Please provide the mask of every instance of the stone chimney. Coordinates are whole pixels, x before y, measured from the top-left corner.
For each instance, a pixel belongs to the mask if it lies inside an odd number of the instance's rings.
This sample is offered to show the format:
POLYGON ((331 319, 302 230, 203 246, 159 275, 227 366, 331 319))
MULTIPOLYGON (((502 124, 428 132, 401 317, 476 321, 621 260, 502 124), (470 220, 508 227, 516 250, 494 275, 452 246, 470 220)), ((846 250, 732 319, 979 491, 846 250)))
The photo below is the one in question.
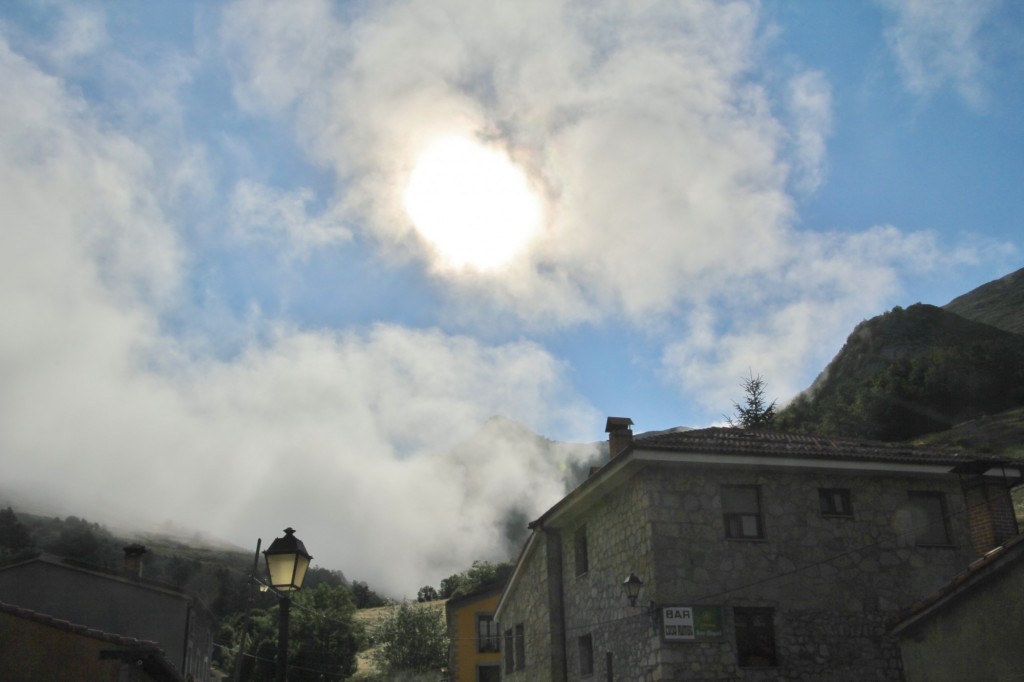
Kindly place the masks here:
POLYGON ((1004 482, 998 479, 987 479, 983 476, 976 476, 963 481, 963 486, 973 546, 979 557, 1017 536, 1019 530, 1017 524, 1009 488, 1004 482))
POLYGON ((631 429, 633 423, 630 418, 616 417, 608 417, 606 424, 606 431, 609 435, 609 450, 610 458, 613 459, 618 455, 631 446, 633 441, 633 435, 631 429))
POLYGON ((127 577, 137 580, 142 577, 142 557, 147 551, 146 547, 138 543, 134 543, 124 547, 124 571, 127 577))

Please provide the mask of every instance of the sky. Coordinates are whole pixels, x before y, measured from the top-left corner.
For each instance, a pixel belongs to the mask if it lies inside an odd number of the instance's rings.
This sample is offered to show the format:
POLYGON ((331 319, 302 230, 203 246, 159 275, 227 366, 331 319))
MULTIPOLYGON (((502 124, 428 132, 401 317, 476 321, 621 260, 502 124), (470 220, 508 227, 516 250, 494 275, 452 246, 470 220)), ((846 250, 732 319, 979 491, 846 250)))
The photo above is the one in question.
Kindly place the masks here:
POLYGON ((601 441, 606 416, 631 417, 638 431, 717 425, 742 396, 741 379, 760 374, 781 405, 811 384, 859 321, 918 301, 937 305, 1021 267, 1024 156, 1024 4, 1009 0, 749 1, 479 0, 78 2, 9 0, 0 5, 0 414, 0 500, 24 510, 202 534, 248 548, 293 526, 318 563, 394 596, 409 595, 480 560, 508 559, 501 529, 512 511, 534 519, 559 498, 571 455, 555 456, 508 423, 488 421, 503 416, 550 440, 585 443, 601 441))

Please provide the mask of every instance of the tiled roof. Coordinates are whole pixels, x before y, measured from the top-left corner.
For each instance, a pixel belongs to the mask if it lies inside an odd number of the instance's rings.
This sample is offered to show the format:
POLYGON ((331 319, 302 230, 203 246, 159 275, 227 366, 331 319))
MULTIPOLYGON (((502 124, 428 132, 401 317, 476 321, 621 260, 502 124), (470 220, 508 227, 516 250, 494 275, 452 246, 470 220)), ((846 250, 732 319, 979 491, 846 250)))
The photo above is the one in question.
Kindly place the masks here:
POLYGON ((0 562, 0 571, 6 570, 36 562, 71 570, 76 572, 90 574, 108 580, 133 586, 150 591, 160 592, 189 602, 201 608, 205 614, 212 618, 212 614, 207 606, 197 597, 186 592, 171 584, 143 577, 131 577, 117 571, 68 558, 61 557, 44 552, 32 551, 12 557, 0 562))
POLYGON ((983 461, 998 464, 1009 461, 1001 458, 905 444, 855 439, 848 439, 736 428, 713 427, 693 430, 665 432, 649 436, 637 436, 632 447, 636 450, 656 450, 711 454, 755 456, 769 458, 837 459, 922 464, 956 465, 970 462, 983 461))
POLYGON ((972 589, 979 581, 991 576, 997 569, 1004 568, 1024 557, 1024 534, 1021 534, 990 551, 969 565, 967 569, 935 592, 907 608, 896 617, 891 626, 892 632, 898 632, 927 617, 937 607, 948 601, 960 598, 972 589))
POLYGON ((57 618, 32 610, 9 604, 0 601, 0 613, 5 613, 64 631, 82 635, 90 638, 133 649, 143 649, 162 653, 159 644, 153 641, 137 639, 103 631, 57 618))

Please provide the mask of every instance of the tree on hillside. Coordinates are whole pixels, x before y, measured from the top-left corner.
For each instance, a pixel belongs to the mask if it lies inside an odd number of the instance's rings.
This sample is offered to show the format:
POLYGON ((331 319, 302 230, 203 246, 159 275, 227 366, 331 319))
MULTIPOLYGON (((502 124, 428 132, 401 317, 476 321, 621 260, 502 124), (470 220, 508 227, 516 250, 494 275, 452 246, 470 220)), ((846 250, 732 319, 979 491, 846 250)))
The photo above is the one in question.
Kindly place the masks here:
POLYGON ((356 671, 356 657, 362 637, 362 630, 354 620, 355 602, 350 592, 343 587, 336 587, 322 583, 309 590, 305 589, 295 595, 293 606, 290 641, 292 645, 289 652, 290 664, 295 670, 289 674, 289 680, 345 680, 356 671))
POLYGON ((417 599, 418 602, 427 602, 434 601, 440 598, 438 591, 433 587, 428 585, 420 588, 418 592, 417 599))
POLYGON ((508 579, 514 568, 513 564, 509 562, 496 563, 480 560, 475 560, 471 567, 461 574, 458 588, 454 591, 454 595, 469 594, 487 588, 504 584, 508 579))
POLYGON ((775 417, 776 399, 768 403, 765 394, 766 383, 761 375, 754 376, 751 371, 750 376, 740 381, 746 395, 742 405, 734 401, 735 417, 725 417, 730 426, 742 428, 767 428, 772 426, 775 417))
POLYGON ((12 508, 0 509, 0 556, 7 554, 13 554, 22 550, 32 547, 32 539, 27 529, 21 524, 12 508))
POLYGON ((353 581, 350 586, 350 590, 355 600, 356 605, 358 609, 373 608, 383 606, 388 603, 386 599, 380 596, 368 586, 367 582, 361 581, 353 581))
POLYGON ((439 595, 440 599, 447 599, 454 595, 454 594, 459 587, 461 580, 461 574, 454 574, 441 581, 439 595))
MULTIPOLYGON (((357 653, 363 638, 362 628, 354 621, 355 601, 347 588, 321 583, 313 588, 300 590, 293 598, 290 619, 288 681, 301 682, 316 680, 337 681, 348 679, 355 671, 357 653)), ((221 626, 217 638, 226 648, 218 663, 224 669, 231 670, 247 622, 248 628, 240 678, 257 682, 274 680, 276 650, 278 635, 278 603, 265 609, 255 608, 247 620, 244 611, 236 614, 221 626)))
POLYGON ((374 634, 375 650, 371 653, 375 666, 390 680, 411 673, 438 673, 446 666, 449 639, 442 608, 404 602, 381 622, 374 634))

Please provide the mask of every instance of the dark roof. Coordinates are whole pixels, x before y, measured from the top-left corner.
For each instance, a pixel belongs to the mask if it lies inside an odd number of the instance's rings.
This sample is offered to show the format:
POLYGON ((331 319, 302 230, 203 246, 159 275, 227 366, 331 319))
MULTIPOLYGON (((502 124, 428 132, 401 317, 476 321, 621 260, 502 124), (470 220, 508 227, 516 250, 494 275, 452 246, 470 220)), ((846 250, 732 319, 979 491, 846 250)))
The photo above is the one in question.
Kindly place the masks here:
POLYGON ((171 584, 143 577, 128 576, 123 573, 70 558, 64 558, 44 552, 34 551, 14 556, 4 561, 0 561, 0 571, 11 569, 16 567, 33 563, 41 563, 68 569, 81 573, 91 574, 100 578, 135 586, 150 591, 163 593, 180 599, 199 607, 206 616, 213 620, 212 612, 199 598, 186 592, 171 584))
POLYGON ((32 610, 9 604, 0 601, 0 613, 5 613, 51 627, 60 630, 81 635, 118 646, 123 647, 156 651, 161 651, 160 646, 157 642, 128 637, 103 631, 57 618, 32 610))
POLYGON ((968 568, 943 587, 901 612, 894 621, 891 627, 892 632, 897 633, 929 617, 950 602, 964 597, 976 586, 992 577, 1015 562, 1024 558, 1024 534, 1021 534, 992 550, 970 564, 968 568))
POLYGON ((961 453, 952 450, 929 448, 901 443, 839 438, 738 428, 713 427, 702 429, 666 432, 648 436, 639 436, 634 439, 634 449, 780 458, 841 459, 859 461, 949 465, 954 466, 969 462, 987 462, 994 466, 1012 462, 1006 458, 961 453))
POLYGON ((142 669, 151 679, 163 682, 179 682, 182 678, 168 662, 164 652, 157 642, 129 637, 103 631, 57 618, 32 610, 0 602, 0 613, 4 613, 62 631, 82 636, 108 644, 113 648, 100 651, 100 659, 115 659, 134 664, 142 669))

